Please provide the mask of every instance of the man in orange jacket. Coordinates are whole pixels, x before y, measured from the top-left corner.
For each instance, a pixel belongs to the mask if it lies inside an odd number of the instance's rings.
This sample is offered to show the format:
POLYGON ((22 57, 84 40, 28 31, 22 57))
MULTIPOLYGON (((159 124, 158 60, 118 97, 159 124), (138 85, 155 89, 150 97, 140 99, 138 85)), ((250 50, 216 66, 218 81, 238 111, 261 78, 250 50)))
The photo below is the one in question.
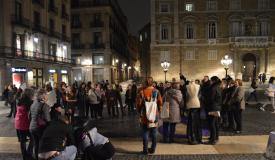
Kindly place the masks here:
POLYGON ((142 128, 143 134, 143 154, 147 155, 148 153, 152 154, 155 152, 157 141, 157 130, 158 124, 157 126, 159 114, 161 110, 162 106, 162 98, 159 91, 155 88, 153 86, 153 81, 152 77, 148 77, 146 81, 146 86, 141 90, 137 99, 137 109, 140 114, 140 120, 142 128), (155 115, 156 113, 156 118, 155 122, 149 122, 146 115, 146 110, 145 101, 150 102, 153 97, 153 101, 156 101, 157 105, 157 109, 155 115), (148 149, 148 141, 149 133, 152 140, 152 144, 151 148, 148 149))

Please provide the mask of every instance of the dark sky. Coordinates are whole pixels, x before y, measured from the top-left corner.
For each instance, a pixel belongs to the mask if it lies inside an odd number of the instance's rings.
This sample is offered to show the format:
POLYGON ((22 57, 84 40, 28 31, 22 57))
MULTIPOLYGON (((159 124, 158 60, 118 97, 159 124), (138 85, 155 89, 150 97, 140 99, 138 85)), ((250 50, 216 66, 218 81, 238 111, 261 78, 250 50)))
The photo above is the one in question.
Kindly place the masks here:
POLYGON ((124 13, 127 17, 128 18, 129 30, 130 33, 137 35, 137 32, 146 24, 150 21, 150 0, 118 0, 122 9, 124 13))

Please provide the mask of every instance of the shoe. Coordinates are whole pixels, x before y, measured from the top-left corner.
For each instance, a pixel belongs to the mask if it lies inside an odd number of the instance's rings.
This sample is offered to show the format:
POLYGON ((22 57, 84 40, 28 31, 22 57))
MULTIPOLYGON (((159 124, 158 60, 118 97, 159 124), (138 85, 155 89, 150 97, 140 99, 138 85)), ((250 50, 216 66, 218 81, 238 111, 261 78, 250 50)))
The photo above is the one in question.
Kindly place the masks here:
POLYGON ((239 130, 235 131, 236 134, 241 134, 241 131, 237 131, 239 130))
POLYGON ((191 145, 197 145, 199 143, 196 141, 189 141, 188 143, 191 145))
POLYGON ((148 153, 152 154, 156 153, 154 152, 156 151, 151 148, 149 148, 148 151, 148 153))
POLYGON ((218 141, 213 141, 211 140, 205 143, 207 145, 216 145, 218 141))
POLYGON ((148 155, 148 151, 142 151, 141 154, 146 155, 148 155))
POLYGON ((266 110, 262 107, 260 107, 261 112, 262 111, 264 111, 266 110))
POLYGON ((9 115, 5 117, 10 118, 11 118, 12 115, 9 115))

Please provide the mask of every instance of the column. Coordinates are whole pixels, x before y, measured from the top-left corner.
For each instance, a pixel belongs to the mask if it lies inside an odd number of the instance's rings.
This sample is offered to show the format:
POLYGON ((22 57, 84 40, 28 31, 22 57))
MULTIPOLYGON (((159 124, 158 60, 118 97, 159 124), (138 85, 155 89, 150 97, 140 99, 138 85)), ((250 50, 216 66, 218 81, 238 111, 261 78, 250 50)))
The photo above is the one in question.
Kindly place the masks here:
POLYGON ((175 0, 174 5, 174 43, 178 44, 179 42, 179 4, 178 0, 175 0))
POLYGON ((154 45, 156 42, 156 31, 155 33, 156 27, 155 12, 156 12, 155 7, 156 9, 156 3, 155 1, 157 0, 151 0, 151 6, 150 4, 151 8, 151 41, 154 45))

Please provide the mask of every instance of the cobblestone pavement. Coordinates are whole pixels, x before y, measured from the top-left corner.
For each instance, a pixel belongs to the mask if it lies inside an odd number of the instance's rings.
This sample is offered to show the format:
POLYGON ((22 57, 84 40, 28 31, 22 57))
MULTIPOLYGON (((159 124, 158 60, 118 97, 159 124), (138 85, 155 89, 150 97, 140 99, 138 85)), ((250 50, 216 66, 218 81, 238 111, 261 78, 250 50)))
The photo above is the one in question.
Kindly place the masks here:
MULTIPOLYGON (((115 160, 165 160, 163 159, 168 160, 201 160, 266 160, 263 155, 264 154, 236 154, 226 155, 221 154, 217 155, 152 155, 148 156, 136 155, 117 155, 112 159, 115 160)), ((19 160, 21 159, 20 154, 8 154, 0 153, 0 160, 19 160)))

